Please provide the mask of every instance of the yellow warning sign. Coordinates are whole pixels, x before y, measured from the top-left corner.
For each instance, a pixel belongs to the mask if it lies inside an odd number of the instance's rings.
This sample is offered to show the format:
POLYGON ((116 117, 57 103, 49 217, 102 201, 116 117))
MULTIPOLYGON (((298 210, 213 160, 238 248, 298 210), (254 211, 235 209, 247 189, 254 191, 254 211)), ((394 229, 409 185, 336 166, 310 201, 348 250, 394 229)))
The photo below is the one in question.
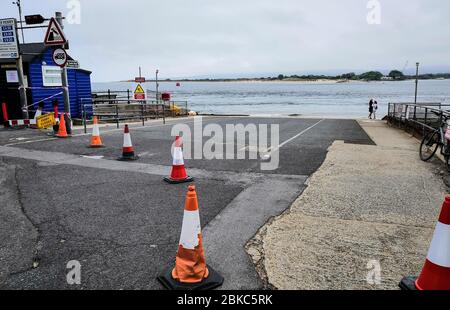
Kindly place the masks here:
POLYGON ((144 90, 140 84, 138 84, 134 93, 137 94, 145 94, 145 91, 144 90))
POLYGON ((50 114, 45 114, 38 117, 37 116, 36 122, 37 120, 36 125, 38 129, 45 129, 49 128, 53 126, 55 122, 55 118, 53 113, 48 113, 50 114))

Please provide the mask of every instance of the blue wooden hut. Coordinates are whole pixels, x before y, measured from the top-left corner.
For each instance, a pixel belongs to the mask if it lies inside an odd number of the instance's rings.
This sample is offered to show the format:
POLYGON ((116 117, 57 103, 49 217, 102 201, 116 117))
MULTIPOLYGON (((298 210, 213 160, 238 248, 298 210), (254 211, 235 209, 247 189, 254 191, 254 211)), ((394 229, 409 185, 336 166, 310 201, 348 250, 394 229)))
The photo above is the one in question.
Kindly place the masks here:
MULTIPOLYGON (((28 105, 32 105, 29 110, 31 116, 37 108, 37 102, 44 101, 44 111, 53 112, 53 100, 58 100, 59 106, 59 111, 64 111, 64 104, 62 92, 61 69, 53 61, 52 56, 54 48, 46 46, 42 43, 32 43, 28 44, 21 44, 20 48, 23 55, 24 71, 28 85, 27 92, 28 105)), ((71 112, 72 118, 81 118, 81 105, 90 103, 91 97, 91 82, 90 75, 93 72, 79 68, 78 62, 69 55, 68 72, 69 91, 71 112)), ((0 60, 0 100, 7 103, 9 118, 21 118, 19 94, 19 84, 14 78, 16 68, 15 63, 8 60, 0 60)))

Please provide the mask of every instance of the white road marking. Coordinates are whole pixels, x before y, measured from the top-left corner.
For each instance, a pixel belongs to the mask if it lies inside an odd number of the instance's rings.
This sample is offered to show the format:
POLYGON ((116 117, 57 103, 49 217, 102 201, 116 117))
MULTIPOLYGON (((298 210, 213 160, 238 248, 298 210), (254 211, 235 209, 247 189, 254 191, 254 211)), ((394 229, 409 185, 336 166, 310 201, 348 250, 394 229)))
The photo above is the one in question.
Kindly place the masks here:
MULTIPOLYGON (((156 128, 168 126, 172 125, 172 123, 176 123, 178 122, 184 124, 189 123, 193 123, 194 121, 195 120, 190 120, 183 122, 179 122, 179 120, 169 120, 171 121, 166 121, 166 124, 155 125, 143 126, 134 127, 130 127, 131 130, 140 130, 150 128, 156 128)), ((13 146, 21 145, 25 144, 29 144, 37 142, 42 142, 58 140, 60 138, 52 137, 50 138, 40 139, 21 142, 12 143, 4 145, 8 147, 13 146)), ((116 127, 116 129, 106 130, 101 132, 101 134, 106 134, 119 131, 123 131, 125 129, 121 128, 117 129, 116 127)), ((88 132, 88 133, 84 134, 86 133, 72 135, 72 137, 78 137, 89 136, 92 134, 88 132)), ((225 117, 208 117, 208 119, 220 119, 225 117)))
POLYGON ((270 158, 271 157, 270 153, 278 151, 280 149, 291 142, 303 135, 314 128, 325 120, 326 119, 322 119, 310 127, 309 127, 304 130, 296 135, 285 141, 276 147, 275 148, 271 147, 267 150, 269 154, 263 156, 262 158, 266 160, 270 158))
POLYGON ((81 157, 90 159, 99 160, 104 158, 104 156, 91 156, 81 155, 81 157))

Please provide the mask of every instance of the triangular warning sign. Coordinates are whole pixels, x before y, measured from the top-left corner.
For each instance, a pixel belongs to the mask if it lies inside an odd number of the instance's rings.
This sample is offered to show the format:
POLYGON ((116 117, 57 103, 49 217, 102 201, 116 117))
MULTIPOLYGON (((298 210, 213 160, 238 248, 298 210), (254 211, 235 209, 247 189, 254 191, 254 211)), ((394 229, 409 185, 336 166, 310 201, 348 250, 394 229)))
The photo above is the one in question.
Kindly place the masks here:
POLYGON ((55 18, 51 18, 46 34, 45 39, 45 41, 44 41, 46 45, 63 45, 67 42, 64 34, 58 22, 57 22, 55 18))
POLYGON ((139 84, 138 84, 134 93, 137 94, 144 94, 145 92, 141 85, 139 84))

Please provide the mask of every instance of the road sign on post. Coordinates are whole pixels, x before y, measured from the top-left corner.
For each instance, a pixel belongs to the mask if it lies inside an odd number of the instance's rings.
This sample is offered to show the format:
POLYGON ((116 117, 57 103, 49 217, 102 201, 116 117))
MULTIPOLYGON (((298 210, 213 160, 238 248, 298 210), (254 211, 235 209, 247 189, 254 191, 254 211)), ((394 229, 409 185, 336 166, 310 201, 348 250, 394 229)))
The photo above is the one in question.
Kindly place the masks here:
POLYGON ((2 19, 0 22, 0 59, 19 59, 19 47, 17 38, 16 19, 2 19))
POLYGON ((146 98, 146 94, 144 90, 140 84, 138 84, 134 92, 134 99, 137 100, 145 100, 146 98))
POLYGON ((68 56, 66 52, 63 48, 58 48, 54 50, 53 55, 53 60, 55 64, 63 68, 67 64, 68 58, 68 56))
POLYGON ((47 45, 62 45, 66 44, 67 41, 62 29, 62 28, 55 18, 51 18, 49 24, 45 37, 45 39, 44 43, 47 45))

